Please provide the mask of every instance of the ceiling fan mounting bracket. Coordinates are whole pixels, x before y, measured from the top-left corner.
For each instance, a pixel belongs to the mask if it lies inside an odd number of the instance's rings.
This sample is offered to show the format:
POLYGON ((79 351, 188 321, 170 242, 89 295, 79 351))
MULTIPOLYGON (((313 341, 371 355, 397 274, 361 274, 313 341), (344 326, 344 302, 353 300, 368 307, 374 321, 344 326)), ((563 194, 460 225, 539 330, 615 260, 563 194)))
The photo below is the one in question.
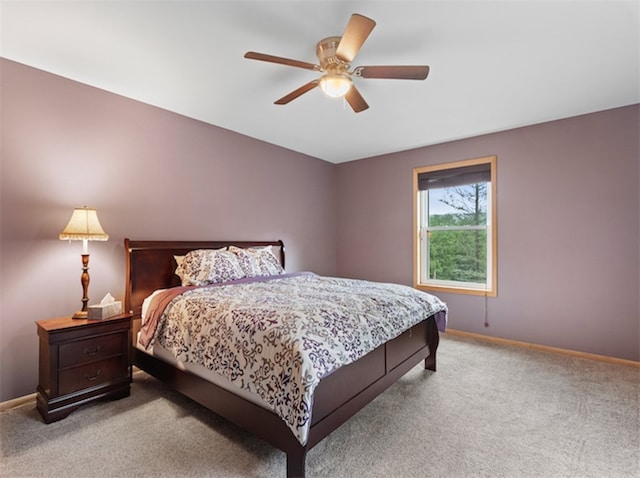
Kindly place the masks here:
POLYGON ((364 68, 362 66, 358 66, 360 67, 356 67, 352 72, 349 73, 354 77, 361 78, 362 76, 362 72, 364 68))

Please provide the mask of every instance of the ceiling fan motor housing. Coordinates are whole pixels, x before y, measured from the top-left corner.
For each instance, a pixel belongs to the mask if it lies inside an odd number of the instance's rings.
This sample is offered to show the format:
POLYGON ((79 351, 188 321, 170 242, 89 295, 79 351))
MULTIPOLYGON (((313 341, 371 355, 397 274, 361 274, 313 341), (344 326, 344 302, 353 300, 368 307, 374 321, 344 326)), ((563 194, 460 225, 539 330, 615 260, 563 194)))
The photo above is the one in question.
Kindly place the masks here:
POLYGON ((342 37, 338 36, 331 36, 333 37, 328 37, 317 43, 316 52, 322 70, 333 73, 343 73, 347 71, 350 65, 350 64, 339 59, 336 55, 336 51, 342 37))

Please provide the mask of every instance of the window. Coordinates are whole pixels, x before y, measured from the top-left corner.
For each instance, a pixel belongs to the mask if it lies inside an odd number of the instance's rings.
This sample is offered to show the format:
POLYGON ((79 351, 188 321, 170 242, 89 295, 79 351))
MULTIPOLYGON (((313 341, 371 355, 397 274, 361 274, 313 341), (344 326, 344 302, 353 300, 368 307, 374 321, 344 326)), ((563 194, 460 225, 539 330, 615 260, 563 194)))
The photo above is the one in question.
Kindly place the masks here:
POLYGON ((414 286, 422 290, 453 292, 491 296, 497 296, 496 217, 496 156, 418 168, 414 169, 415 233, 414 286))

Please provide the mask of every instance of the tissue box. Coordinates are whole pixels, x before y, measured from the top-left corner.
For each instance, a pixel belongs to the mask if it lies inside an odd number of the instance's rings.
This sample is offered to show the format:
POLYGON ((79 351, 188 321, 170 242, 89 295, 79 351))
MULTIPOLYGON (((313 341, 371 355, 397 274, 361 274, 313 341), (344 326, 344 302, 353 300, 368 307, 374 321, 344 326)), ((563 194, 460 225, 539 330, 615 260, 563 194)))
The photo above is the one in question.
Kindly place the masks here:
POLYGON ((119 300, 111 303, 106 304, 102 304, 92 305, 88 306, 88 319, 93 320, 100 320, 122 314, 122 304, 119 300))

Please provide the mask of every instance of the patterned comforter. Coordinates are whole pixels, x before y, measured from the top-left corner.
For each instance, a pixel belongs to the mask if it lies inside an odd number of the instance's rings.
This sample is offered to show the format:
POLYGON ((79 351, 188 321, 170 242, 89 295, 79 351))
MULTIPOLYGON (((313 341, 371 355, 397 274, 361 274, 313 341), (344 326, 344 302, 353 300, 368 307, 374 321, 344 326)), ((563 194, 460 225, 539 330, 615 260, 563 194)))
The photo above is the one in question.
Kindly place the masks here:
MULTIPOLYGON (((143 345, 147 346, 156 341, 182 361, 196 363, 216 372, 240 387, 260 396, 287 424, 302 445, 306 444, 310 424, 314 389, 322 378, 344 365, 349 364, 433 314, 447 310, 445 304, 434 296, 403 285, 319 276, 311 273, 294 273, 199 287, 179 287, 159 293, 151 301, 150 311, 154 311, 142 328, 143 345)), ((437 326, 443 331, 446 324, 442 323, 437 326)))

